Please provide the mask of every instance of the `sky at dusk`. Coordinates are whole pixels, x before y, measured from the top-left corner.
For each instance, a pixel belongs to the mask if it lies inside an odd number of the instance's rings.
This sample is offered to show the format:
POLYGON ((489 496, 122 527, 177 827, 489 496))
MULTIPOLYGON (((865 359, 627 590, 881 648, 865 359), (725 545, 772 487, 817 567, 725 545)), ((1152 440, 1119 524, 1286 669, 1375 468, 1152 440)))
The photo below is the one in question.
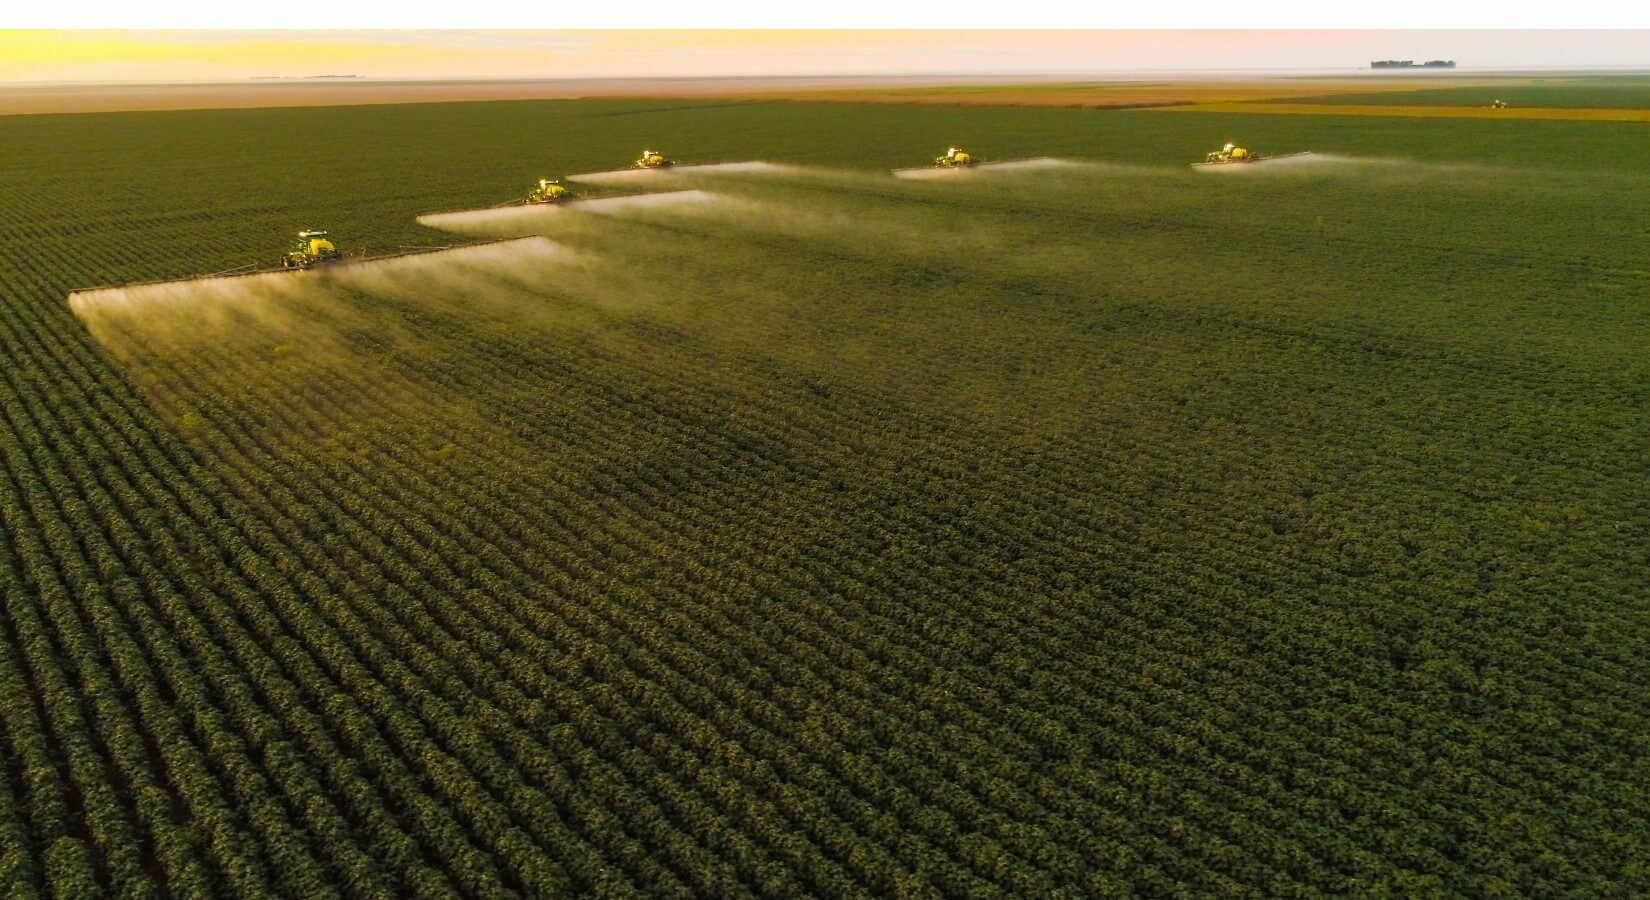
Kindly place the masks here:
POLYGON ((0 31, 0 82, 231 81, 256 77, 346 74, 380 78, 524 78, 794 75, 1041 74, 1185 70, 1354 69, 1373 59, 1455 59, 1463 69, 1650 66, 1650 31, 1081 31, 754 31, 0 31))

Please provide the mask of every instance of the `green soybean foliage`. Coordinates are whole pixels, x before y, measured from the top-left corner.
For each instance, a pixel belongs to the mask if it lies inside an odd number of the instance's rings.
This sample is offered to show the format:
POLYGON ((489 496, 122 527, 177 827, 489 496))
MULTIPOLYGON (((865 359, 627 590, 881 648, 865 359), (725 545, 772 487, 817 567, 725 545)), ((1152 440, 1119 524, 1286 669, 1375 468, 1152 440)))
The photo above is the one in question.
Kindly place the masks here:
POLYGON ((15 896, 998 896, 1633 895, 1650 890, 1650 488, 1650 224, 1650 150, 1640 128, 1605 124, 831 105, 584 101, 0 118, 0 520, 0 878, 15 896), (602 216, 570 208, 494 234, 444 235, 416 224, 418 214, 507 201, 538 177, 619 167, 648 145, 688 162, 771 160, 779 171, 661 177, 717 199, 602 216), (75 287, 184 276, 271 261, 298 227, 323 227, 368 253, 532 233, 542 252, 466 251, 392 265, 65 302, 75 287), (923 163, 956 142, 987 158, 1058 156, 1066 165, 906 183, 886 169, 923 163), (1304 165, 1199 173, 1183 165, 1231 138, 1268 152, 1317 151, 1304 165))
POLYGON ((1300 99, 1294 102, 1345 105, 1459 106, 1478 107, 1487 106, 1498 98, 1515 107, 1584 109, 1641 109, 1650 107, 1650 75, 1615 75, 1532 77, 1509 84, 1489 84, 1395 92, 1347 93, 1300 99))

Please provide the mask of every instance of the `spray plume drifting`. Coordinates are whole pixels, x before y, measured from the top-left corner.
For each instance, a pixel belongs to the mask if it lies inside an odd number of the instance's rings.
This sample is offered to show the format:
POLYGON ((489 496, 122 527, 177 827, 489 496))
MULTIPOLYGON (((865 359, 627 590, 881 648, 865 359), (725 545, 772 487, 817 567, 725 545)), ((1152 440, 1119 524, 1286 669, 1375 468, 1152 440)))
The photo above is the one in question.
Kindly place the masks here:
POLYGON ((417 222, 424 226, 456 233, 473 234, 499 233, 512 231, 529 232, 559 216, 572 212, 613 215, 635 210, 702 204, 718 199, 717 195, 703 190, 682 190, 658 193, 594 199, 581 199, 561 204, 529 205, 428 214, 417 217, 417 222))
POLYGON ((777 174, 792 170, 791 166, 763 161, 742 161, 726 163, 682 165, 651 169, 631 168, 566 176, 567 180, 596 184, 632 184, 649 180, 687 175, 754 174, 777 174))
POLYGON ((1331 166, 1356 164, 1362 161, 1354 157, 1306 151, 1274 157, 1263 157, 1247 162, 1209 163, 1196 164, 1190 167, 1199 173, 1272 172, 1294 171, 1309 168, 1323 168, 1331 166))
POLYGON ((1074 161, 1046 157, 980 163, 972 166, 946 167, 936 166, 915 167, 892 170, 896 177, 906 179, 930 179, 958 177, 995 172, 1018 171, 1067 167, 1080 164, 1074 161))
POLYGON ((74 291, 67 299, 71 309, 99 342, 123 357, 132 349, 161 350, 168 345, 185 346, 214 335, 260 333, 279 338, 337 321, 343 312, 328 299, 340 289, 371 293, 386 286, 404 283, 460 282, 476 274, 532 279, 547 264, 559 264, 573 255, 569 249, 541 237, 530 237, 352 262, 312 270, 201 278, 74 291))
POLYGON ((150 312, 183 305, 195 310, 205 301, 231 302, 248 295, 288 293, 330 283, 346 285, 381 274, 427 272, 435 268, 457 264, 482 265, 503 264, 560 258, 570 251, 542 237, 526 237, 345 263, 332 267, 289 272, 283 271, 190 279, 81 290, 68 294, 70 309, 83 318, 103 310, 135 310, 140 305, 150 312))

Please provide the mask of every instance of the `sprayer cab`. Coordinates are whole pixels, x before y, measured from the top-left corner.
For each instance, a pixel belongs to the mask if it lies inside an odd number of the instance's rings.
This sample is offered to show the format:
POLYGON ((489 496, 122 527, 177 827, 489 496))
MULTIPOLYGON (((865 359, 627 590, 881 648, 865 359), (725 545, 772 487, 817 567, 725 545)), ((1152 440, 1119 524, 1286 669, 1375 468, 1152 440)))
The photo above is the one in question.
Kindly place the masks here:
POLYGON ((341 259, 343 255, 330 240, 328 231, 307 229, 298 232, 296 240, 289 251, 281 257, 281 267, 285 269, 306 269, 316 265, 341 259))
POLYGON ((949 147, 946 155, 935 159, 935 166, 942 168, 955 168, 972 166, 975 162, 971 154, 964 150, 954 147, 949 147))

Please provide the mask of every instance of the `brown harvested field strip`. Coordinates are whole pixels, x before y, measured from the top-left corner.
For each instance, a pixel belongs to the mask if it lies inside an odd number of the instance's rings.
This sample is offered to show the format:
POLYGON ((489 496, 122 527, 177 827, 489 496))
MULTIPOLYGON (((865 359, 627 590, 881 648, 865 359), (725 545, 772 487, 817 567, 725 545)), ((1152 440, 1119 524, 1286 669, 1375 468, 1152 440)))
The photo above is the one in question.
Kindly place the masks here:
POLYGON ((1002 79, 844 77, 832 78, 645 78, 448 81, 340 80, 255 81, 223 84, 41 85, 0 86, 0 115, 159 110, 590 98, 670 100, 791 101, 906 104, 1122 108, 1291 99, 1348 93, 1397 92, 1446 87, 1527 84, 1528 78, 1502 76, 1394 77, 1207 78, 1183 81, 1156 79, 1097 81, 1002 79))
POLYGON ((1484 107, 1473 107, 1290 103, 1284 102, 1210 102, 1163 108, 1173 111, 1254 114, 1347 116, 1506 119, 1620 122, 1650 122, 1650 109, 1517 108, 1495 109, 1484 107))

